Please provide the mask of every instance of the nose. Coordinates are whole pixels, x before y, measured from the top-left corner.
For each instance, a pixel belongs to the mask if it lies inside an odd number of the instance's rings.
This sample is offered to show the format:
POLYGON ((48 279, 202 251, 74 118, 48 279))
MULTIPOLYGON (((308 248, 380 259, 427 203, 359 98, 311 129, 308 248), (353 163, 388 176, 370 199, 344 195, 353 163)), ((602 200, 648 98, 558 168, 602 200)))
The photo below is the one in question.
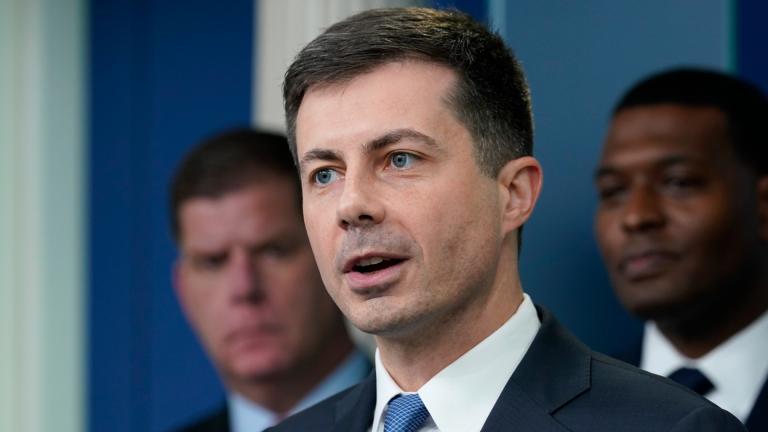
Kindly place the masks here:
POLYGON ((352 228, 370 226, 380 223, 384 218, 385 212, 383 204, 374 187, 375 182, 370 175, 364 174, 356 176, 351 176, 347 172, 342 193, 338 203, 337 212, 337 218, 339 226, 345 230, 352 228))
POLYGON ((662 199, 656 191, 651 187, 644 185, 635 188, 631 191, 624 206, 623 219, 622 221, 624 229, 629 232, 641 232, 659 228, 663 226, 666 221, 663 206, 662 199))
POLYGON ((248 250, 243 248, 237 250, 233 255, 231 265, 229 282, 233 300, 236 302, 242 302, 257 303, 261 301, 265 298, 265 292, 260 270, 255 258, 251 256, 248 250))

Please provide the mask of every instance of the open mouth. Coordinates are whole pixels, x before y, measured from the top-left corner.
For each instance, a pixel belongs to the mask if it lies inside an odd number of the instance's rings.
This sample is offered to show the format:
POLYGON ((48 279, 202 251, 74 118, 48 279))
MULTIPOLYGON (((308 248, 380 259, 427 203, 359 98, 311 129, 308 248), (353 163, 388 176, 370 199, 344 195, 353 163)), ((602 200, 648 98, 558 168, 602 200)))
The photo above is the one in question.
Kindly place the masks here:
POLYGON ((405 275, 404 263, 410 258, 403 256, 397 256, 381 254, 374 252, 348 260, 342 270, 344 277, 349 288, 354 292, 368 298, 382 295, 388 289, 405 275))
POLYGON ((369 273, 383 270, 398 264, 404 261, 403 259, 378 257, 371 257, 369 258, 361 259, 354 264, 350 271, 362 273, 369 273))

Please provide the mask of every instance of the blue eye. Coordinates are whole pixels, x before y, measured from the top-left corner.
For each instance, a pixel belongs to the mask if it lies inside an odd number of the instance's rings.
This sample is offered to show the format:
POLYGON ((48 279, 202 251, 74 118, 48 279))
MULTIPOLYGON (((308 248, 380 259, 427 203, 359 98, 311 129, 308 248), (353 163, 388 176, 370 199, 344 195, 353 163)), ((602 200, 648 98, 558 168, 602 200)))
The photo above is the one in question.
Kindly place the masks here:
POLYGON ((327 185, 331 183, 337 179, 338 175, 336 171, 327 168, 323 169, 317 171, 313 176, 313 181, 317 184, 323 186, 327 185))
POLYGON ((399 152, 391 155, 390 159, 392 166, 398 169, 405 169, 410 167, 414 163, 415 156, 409 153, 399 152))

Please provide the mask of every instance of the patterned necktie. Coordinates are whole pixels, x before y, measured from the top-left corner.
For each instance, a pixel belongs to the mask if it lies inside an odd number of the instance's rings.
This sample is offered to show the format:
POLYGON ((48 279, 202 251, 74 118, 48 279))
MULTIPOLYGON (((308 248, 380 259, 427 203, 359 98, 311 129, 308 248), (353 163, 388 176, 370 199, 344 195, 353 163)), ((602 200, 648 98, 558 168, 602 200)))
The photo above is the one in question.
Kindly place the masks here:
POLYGON ((384 432, 415 432, 423 425, 429 414, 418 394, 402 394, 395 397, 389 401, 384 423, 384 432))
POLYGON ((669 378, 691 389, 701 395, 705 395, 715 387, 710 380, 701 372, 697 369, 687 368, 683 367, 670 374, 669 378))

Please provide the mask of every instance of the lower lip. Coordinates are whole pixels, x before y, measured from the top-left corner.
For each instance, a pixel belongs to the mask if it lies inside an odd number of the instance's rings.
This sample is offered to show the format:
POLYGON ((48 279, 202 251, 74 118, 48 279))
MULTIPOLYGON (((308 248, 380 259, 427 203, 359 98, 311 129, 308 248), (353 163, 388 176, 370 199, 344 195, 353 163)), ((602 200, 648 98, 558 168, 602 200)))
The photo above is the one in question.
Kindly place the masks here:
POLYGON ((230 348, 235 352, 241 352, 261 349, 274 343, 275 339, 274 335, 261 333, 262 334, 254 334, 246 336, 241 336, 230 341, 230 348))
POLYGON ((366 295, 372 295, 379 294, 385 290, 399 279, 403 270, 405 261, 400 262, 387 268, 367 273, 356 272, 352 271, 344 274, 344 277, 350 289, 357 294, 366 295))
POLYGON ((229 343, 236 345, 256 345, 275 338, 277 333, 277 329, 273 327, 268 327, 246 327, 233 331, 228 338, 229 343))
POLYGON ((665 253, 652 253, 628 259, 622 265, 622 273, 630 280, 636 281, 655 277, 661 274, 675 261, 675 257, 671 254, 665 253))

